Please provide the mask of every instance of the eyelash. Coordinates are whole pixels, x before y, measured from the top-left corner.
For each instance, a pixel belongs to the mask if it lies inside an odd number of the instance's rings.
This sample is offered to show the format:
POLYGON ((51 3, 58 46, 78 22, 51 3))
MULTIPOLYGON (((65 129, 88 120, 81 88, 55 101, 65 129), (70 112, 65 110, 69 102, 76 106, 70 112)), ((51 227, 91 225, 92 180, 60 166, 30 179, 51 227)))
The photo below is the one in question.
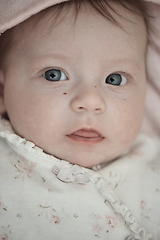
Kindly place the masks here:
POLYGON ((128 81, 127 77, 123 75, 125 75, 126 74, 117 73, 113 73, 109 75, 108 75, 105 82, 107 83, 105 84, 109 84, 113 86, 121 86, 125 85, 128 81), (118 83, 112 84, 115 80, 115 83, 117 79, 116 79, 118 76, 118 82, 120 83, 116 84, 118 83), (121 84, 122 83, 124 84, 121 84))

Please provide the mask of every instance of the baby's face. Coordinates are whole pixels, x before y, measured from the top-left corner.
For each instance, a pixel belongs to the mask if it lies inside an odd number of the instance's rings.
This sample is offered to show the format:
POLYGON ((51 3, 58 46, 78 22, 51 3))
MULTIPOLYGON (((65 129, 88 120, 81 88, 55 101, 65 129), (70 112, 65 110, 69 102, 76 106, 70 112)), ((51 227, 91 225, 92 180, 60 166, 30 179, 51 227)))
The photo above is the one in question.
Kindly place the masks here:
POLYGON ((122 24, 123 28, 118 27, 97 13, 90 11, 85 7, 79 14, 74 23, 74 11, 71 7, 65 14, 62 21, 52 27, 53 22, 52 13, 39 24, 32 28, 33 19, 29 20, 18 33, 19 40, 12 49, 9 55, 7 67, 4 71, 4 97, 5 107, 15 132, 21 136, 33 142, 38 146, 44 149, 44 151, 57 157, 82 166, 89 167, 112 160, 122 154, 132 143, 136 137, 140 129, 143 117, 146 79, 145 68, 146 30, 143 20, 139 16, 130 14, 129 12, 125 14, 123 9, 119 10, 121 14, 127 17, 130 21, 117 17, 118 21, 122 24))

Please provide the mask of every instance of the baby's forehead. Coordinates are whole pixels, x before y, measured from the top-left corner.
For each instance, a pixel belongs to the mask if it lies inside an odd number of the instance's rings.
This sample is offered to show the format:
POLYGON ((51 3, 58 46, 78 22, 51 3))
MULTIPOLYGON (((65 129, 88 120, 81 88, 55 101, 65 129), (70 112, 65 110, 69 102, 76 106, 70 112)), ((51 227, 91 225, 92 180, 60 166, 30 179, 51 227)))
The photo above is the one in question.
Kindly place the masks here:
MULTIPOLYGON (((42 30, 43 32, 46 27, 46 24, 50 26, 50 30, 56 26, 67 18, 72 18, 74 24, 77 21, 79 13, 83 11, 86 12, 86 10, 94 15, 97 13, 102 16, 107 20, 113 23, 118 26, 123 27, 124 23, 123 19, 124 20, 130 22, 130 21, 136 24, 140 23, 135 21, 135 13, 137 16, 138 22, 140 16, 145 18, 145 13, 140 12, 142 10, 137 8, 137 2, 142 2, 139 0, 137 0, 135 5, 133 0, 129 5, 127 0, 123 1, 119 1, 118 4, 116 0, 110 1, 105 1, 101 9, 95 3, 100 1, 91 0, 93 1, 83 0, 78 1, 74 0, 73 1, 69 1, 58 4, 48 8, 36 14, 27 20, 23 22, 16 27, 16 35, 19 29, 20 33, 23 27, 23 35, 26 29, 28 34, 38 28, 42 30), (94 4, 91 3, 94 2, 94 4)), ((143 7, 140 5, 141 9, 143 7)))
MULTIPOLYGON (((136 55, 142 47, 144 50, 145 40, 144 42, 145 29, 145 25, 142 17, 136 15, 132 13, 128 14, 124 8, 119 9, 119 12, 123 17, 115 14, 115 18, 117 22, 119 22, 120 26, 103 17, 99 13, 91 11, 90 8, 82 7, 75 20, 75 12, 74 5, 67 10, 65 7, 57 19, 57 22, 54 21, 56 12, 56 7, 49 9, 48 14, 41 13, 33 17, 27 21, 23 25, 23 35, 21 30, 22 26, 19 29, 19 34, 22 44, 22 49, 27 47, 27 42, 29 42, 29 47, 33 48, 33 52, 39 51, 39 47, 41 48, 41 52, 48 51, 48 52, 53 50, 57 52, 65 51, 66 54, 70 55, 74 55, 75 51, 77 54, 82 53, 85 47, 85 51, 89 51, 91 50, 98 54, 97 48, 100 48, 99 44, 103 44, 102 45, 106 51, 106 43, 110 44, 110 49, 112 49, 114 55, 122 54, 122 48, 123 50, 123 55, 128 55, 134 51, 136 55), (48 43, 49 41, 53 43, 52 50, 47 48, 49 47, 48 43), (92 49, 92 45, 96 47, 96 49, 92 49), (126 47, 126 44, 131 47, 129 48, 126 47), (126 54, 126 49, 128 50, 126 54), (37 20, 40 18, 40 21, 37 20)), ((115 10, 117 7, 115 5, 115 10)), ((109 57, 112 58, 112 55, 109 57)))
MULTIPOLYGON (((82 28, 87 29, 88 24, 87 23, 91 24, 93 22, 92 26, 90 25, 89 27, 94 27, 97 23, 97 26, 102 22, 106 24, 111 24, 124 31, 124 34, 128 33, 132 35, 137 35, 138 39, 140 34, 140 36, 145 32, 141 30, 145 28, 144 20, 141 15, 137 15, 132 11, 128 10, 124 7, 118 5, 112 2, 112 8, 116 11, 111 13, 112 17, 110 15, 108 18, 97 11, 89 4, 83 3, 77 12, 75 4, 67 3, 63 6, 60 4, 56 5, 44 10, 18 25, 11 30, 11 36, 8 37, 11 39, 10 44, 13 48, 18 47, 25 48, 26 43, 32 41, 36 39, 41 41, 45 40, 47 45, 47 40, 46 36, 54 32, 60 36, 65 35, 66 28, 70 31, 75 34, 77 25, 81 25, 82 28)), ((140 45, 144 45, 144 41, 142 36, 143 39, 139 41, 140 45)), ((108 37, 112 37, 112 28, 111 31, 108 37)), ((118 39, 113 39, 114 41, 118 41, 118 39)), ((99 37, 103 37, 102 33, 99 37)), ((73 45, 73 39, 71 39, 72 43, 73 45)), ((109 8, 107 12, 110 12, 109 8)), ((94 31, 98 31, 98 28, 94 31)), ((56 35, 53 37, 56 38, 56 35)), ((105 32, 105 26, 104 29, 105 32)))

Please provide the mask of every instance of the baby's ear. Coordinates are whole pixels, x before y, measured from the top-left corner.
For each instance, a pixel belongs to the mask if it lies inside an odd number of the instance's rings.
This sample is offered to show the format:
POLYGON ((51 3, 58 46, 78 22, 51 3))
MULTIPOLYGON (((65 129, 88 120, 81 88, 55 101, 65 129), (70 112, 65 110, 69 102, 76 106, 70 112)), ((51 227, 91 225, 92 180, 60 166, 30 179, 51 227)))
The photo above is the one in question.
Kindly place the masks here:
POLYGON ((0 115, 4 113, 5 113, 5 109, 4 98, 4 75, 2 70, 0 68, 0 115))

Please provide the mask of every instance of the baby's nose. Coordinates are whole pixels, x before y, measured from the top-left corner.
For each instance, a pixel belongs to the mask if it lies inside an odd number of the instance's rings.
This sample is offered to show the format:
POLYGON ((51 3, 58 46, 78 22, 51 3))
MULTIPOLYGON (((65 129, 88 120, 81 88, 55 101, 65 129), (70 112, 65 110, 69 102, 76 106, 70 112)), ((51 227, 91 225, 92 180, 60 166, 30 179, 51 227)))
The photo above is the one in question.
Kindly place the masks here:
POLYGON ((96 113, 101 113, 105 111, 106 109, 106 104, 104 99, 100 91, 95 87, 91 89, 86 87, 86 88, 80 91, 79 90, 77 95, 76 93, 75 95, 71 101, 71 106, 72 110, 76 111, 77 112, 81 112, 88 111, 96 113))

